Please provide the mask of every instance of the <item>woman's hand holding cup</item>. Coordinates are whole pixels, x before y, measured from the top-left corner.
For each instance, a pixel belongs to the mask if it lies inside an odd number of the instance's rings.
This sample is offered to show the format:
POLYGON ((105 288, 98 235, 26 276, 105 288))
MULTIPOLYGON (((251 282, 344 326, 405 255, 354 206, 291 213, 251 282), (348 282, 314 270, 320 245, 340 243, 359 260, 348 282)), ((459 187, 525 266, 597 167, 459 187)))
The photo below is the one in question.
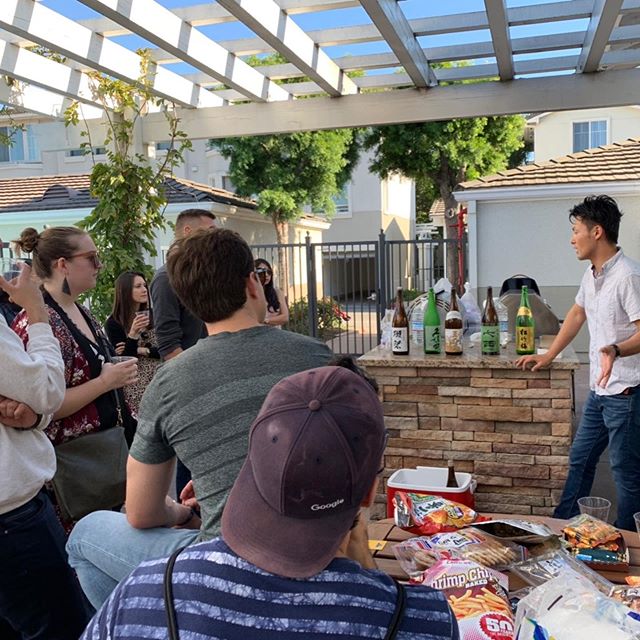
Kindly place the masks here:
POLYGON ((148 327, 149 321, 149 316, 148 311, 142 311, 135 314, 131 327, 127 336, 132 339, 139 339, 142 332, 148 327))
POLYGON ((108 390, 117 389, 127 385, 135 383, 137 379, 137 358, 130 356, 116 356, 112 358, 112 362, 104 364, 101 373, 99 377, 108 390))

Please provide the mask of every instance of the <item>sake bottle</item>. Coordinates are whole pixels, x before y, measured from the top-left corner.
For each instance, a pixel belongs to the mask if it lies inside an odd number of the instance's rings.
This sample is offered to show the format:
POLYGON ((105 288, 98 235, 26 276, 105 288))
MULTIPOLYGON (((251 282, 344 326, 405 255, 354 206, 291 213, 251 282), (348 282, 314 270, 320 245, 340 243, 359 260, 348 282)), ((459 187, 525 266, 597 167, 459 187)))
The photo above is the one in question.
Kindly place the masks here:
POLYGON ((448 355, 462 355, 463 349, 462 343, 463 329, 463 324, 462 317, 458 305, 456 289, 452 289, 451 294, 451 299, 450 308, 446 315, 445 322, 445 353, 448 355))
POLYGON ((516 353, 519 355, 535 354, 535 336, 534 332, 535 328, 535 324, 528 298, 528 287, 522 285, 520 306, 517 313, 515 325, 516 343, 516 353))
POLYGON ((441 350, 440 317, 437 308, 434 288, 430 288, 428 294, 428 300, 424 315, 424 354, 439 354, 441 350))
POLYGON ((492 287, 488 287, 487 292, 487 297, 484 308, 482 317, 481 334, 481 351, 482 355, 500 355, 499 319, 493 302, 492 287))
POLYGON ((396 296, 395 309, 393 316, 391 330, 391 343, 393 355, 409 355, 409 324, 408 319, 403 302, 403 298, 402 287, 398 287, 396 296))

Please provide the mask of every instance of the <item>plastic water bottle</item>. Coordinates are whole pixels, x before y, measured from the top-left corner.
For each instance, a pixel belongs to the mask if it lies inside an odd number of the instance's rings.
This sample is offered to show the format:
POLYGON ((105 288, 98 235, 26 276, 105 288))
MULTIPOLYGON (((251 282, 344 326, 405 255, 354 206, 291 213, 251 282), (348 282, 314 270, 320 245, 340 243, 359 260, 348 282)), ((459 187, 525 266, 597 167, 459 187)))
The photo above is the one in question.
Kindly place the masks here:
POLYGON ((410 337, 412 345, 413 345, 421 351, 423 347, 424 337, 424 330, 423 321, 424 311, 426 303, 426 299, 416 301, 410 316, 410 337))
POLYGON ((508 325, 509 321, 508 308, 496 297, 493 298, 494 304, 499 319, 500 345, 504 348, 510 340, 509 329, 508 325))
POLYGON ((471 290, 470 282, 466 282, 464 285, 465 293, 461 296, 459 300, 463 307, 465 312, 464 314, 465 330, 471 334, 480 330, 481 320, 481 311, 471 290))
POLYGON ((391 350, 391 326, 393 314, 393 309, 387 309, 384 316, 381 321, 381 340, 380 347, 384 350, 391 350))

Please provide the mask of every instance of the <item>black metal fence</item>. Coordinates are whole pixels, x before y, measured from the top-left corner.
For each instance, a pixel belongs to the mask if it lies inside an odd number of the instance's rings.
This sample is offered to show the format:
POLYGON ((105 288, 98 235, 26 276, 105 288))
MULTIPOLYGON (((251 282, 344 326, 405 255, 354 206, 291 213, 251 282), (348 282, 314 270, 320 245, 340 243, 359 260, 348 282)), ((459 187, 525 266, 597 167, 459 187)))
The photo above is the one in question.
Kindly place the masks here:
POLYGON ((466 264, 466 239, 461 244, 454 240, 431 239, 421 240, 388 240, 382 231, 376 241, 313 243, 308 235, 305 243, 280 245, 274 244, 252 245, 254 257, 267 260, 274 268, 275 275, 274 282, 287 296, 290 314, 288 329, 327 341, 335 353, 350 354, 362 354, 378 344, 380 335, 380 322, 385 310, 393 301, 397 287, 401 287, 412 297, 424 292, 444 275, 448 251, 455 252, 454 264, 459 264, 458 256, 461 247, 463 254, 462 265, 466 264))

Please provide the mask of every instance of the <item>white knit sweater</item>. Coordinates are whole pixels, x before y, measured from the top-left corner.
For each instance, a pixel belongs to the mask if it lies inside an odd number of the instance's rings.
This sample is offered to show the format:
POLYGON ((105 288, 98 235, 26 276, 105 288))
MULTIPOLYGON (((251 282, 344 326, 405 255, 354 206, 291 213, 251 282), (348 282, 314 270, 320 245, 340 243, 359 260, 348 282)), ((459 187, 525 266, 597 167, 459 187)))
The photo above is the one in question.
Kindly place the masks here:
POLYGON ((0 395, 26 404, 43 417, 37 428, 27 430, 8 427, 0 423, 0 514, 10 511, 24 504, 38 493, 45 482, 53 477, 56 466, 53 446, 43 430, 49 422, 52 414, 60 407, 64 398, 65 388, 64 368, 59 345, 47 323, 37 323, 29 326, 29 343, 26 351, 21 340, 7 325, 4 318, 0 313, 0 395))

